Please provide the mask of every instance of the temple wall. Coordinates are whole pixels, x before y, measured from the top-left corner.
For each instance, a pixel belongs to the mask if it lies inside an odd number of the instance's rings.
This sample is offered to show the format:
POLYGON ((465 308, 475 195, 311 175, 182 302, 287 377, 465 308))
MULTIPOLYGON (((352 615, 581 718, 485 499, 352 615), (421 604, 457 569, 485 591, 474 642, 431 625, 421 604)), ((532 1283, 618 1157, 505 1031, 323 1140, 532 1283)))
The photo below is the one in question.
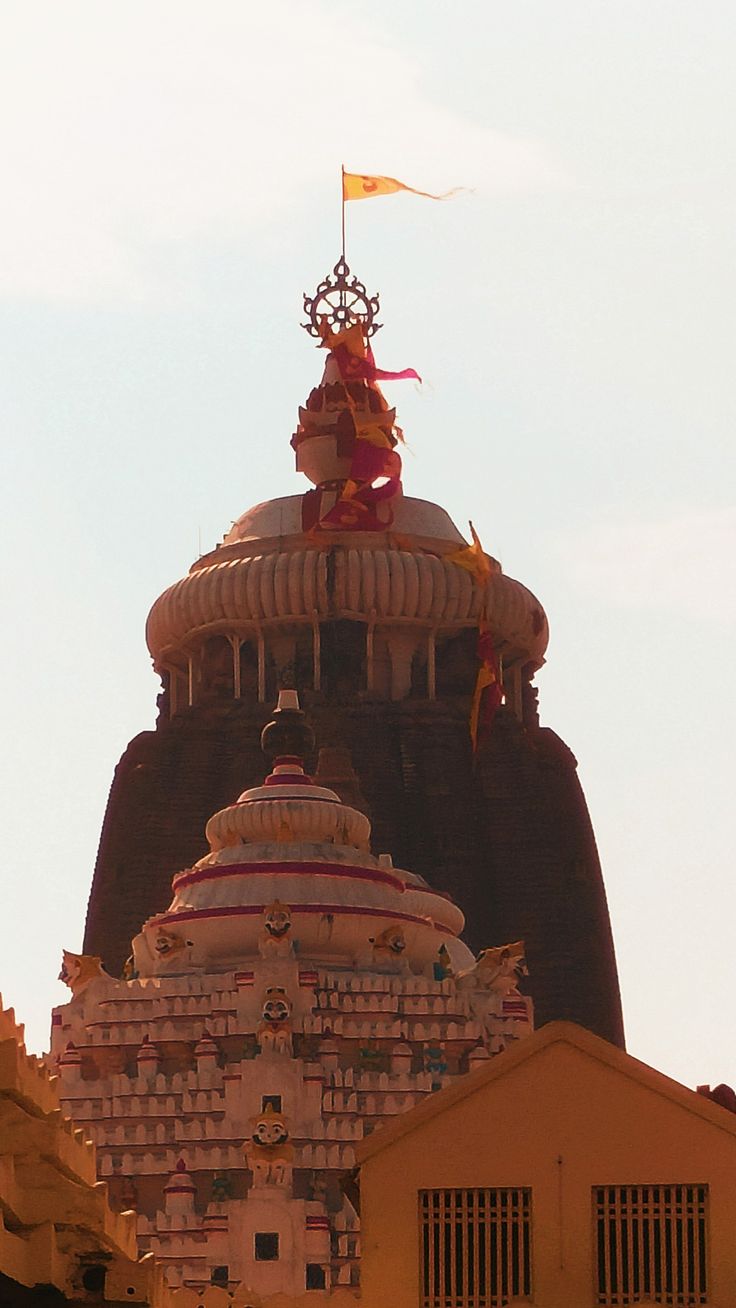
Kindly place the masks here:
MULTIPOLYGON (((537 1024, 560 1018, 576 1021, 614 1043, 624 1044, 616 967, 601 872, 591 824, 572 754, 550 730, 522 726, 510 712, 501 710, 474 767, 468 738, 468 697, 434 702, 411 700, 396 704, 354 700, 350 705, 327 705, 305 695, 319 746, 348 746, 373 822, 373 852, 391 851, 395 863, 420 873, 437 888, 450 893, 466 914, 465 938, 474 950, 520 938, 526 941, 537 1024)), ((195 708, 131 742, 116 770, 103 828, 87 921, 84 950, 101 955, 108 970, 119 971, 142 921, 169 904, 171 876, 206 853, 204 828, 209 815, 264 778, 264 762, 258 746, 258 732, 269 716, 265 706, 230 703, 216 708, 195 708)))

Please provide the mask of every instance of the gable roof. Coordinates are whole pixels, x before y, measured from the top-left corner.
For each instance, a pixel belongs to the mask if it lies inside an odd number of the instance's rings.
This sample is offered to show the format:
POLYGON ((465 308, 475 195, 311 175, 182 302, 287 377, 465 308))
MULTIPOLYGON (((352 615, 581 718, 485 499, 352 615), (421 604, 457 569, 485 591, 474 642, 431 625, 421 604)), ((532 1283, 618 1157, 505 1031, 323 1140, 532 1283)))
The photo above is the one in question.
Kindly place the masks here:
POLYGON ((361 1164, 464 1099, 496 1080, 513 1073, 515 1069, 554 1043, 566 1044, 647 1088, 731 1135, 736 1137, 736 1116, 710 1100, 628 1054, 582 1027, 569 1022, 551 1022, 522 1040, 511 1050, 494 1056, 486 1063, 431 1096, 357 1144, 356 1151, 357 1162, 361 1164))

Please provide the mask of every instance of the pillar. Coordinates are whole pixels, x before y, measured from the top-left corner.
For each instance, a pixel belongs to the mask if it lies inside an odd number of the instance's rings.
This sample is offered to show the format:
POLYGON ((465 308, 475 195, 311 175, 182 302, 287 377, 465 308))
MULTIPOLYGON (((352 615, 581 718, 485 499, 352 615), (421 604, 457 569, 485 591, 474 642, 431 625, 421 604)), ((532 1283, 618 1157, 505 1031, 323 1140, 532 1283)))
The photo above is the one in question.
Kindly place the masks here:
POLYGON ((375 668, 374 645, 375 617, 375 611, 372 610, 366 633, 366 688, 369 693, 375 692, 375 668))
POLYGON ((427 689, 428 699, 433 702, 436 698, 436 632, 433 630, 428 633, 427 652, 427 689))
POLYGON ((386 636, 391 663, 391 701, 399 701, 405 699, 409 694, 411 689, 412 659, 418 643, 418 636, 415 630, 396 628, 389 631, 386 636))
POLYGON ((317 611, 313 609, 312 618, 313 648, 313 689, 318 692, 321 688, 321 644, 320 631, 317 611))
POLYGON ((241 698, 241 671, 240 660, 241 646, 242 642, 240 637, 236 635, 228 635, 227 638, 231 646, 232 652, 233 680, 233 696, 236 700, 241 698))
POLYGON ((258 671, 258 699, 259 703, 264 703, 266 698, 265 654, 265 644, 262 630, 259 628, 257 632, 257 649, 258 671))

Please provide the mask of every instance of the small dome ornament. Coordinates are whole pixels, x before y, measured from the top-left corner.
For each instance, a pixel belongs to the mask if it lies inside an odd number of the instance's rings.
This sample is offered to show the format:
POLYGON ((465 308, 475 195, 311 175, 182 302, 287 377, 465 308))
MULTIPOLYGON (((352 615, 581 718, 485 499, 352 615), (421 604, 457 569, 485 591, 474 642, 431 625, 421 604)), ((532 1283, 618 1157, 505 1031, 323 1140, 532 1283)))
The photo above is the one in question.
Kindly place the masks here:
POLYGON ((264 728, 261 735, 261 748, 268 759, 274 760, 280 757, 293 757, 301 760, 314 750, 314 733, 299 705, 298 693, 291 689, 281 689, 279 693, 277 706, 272 719, 264 728))
POLYGON ((305 293, 303 297, 303 307, 308 320, 301 325, 314 338, 323 339, 327 327, 336 332, 360 321, 365 336, 370 339, 382 326, 375 320, 380 308, 378 295, 369 295, 365 286, 351 271, 345 259, 342 255, 333 269, 333 277, 328 276, 319 284, 311 298, 305 293))

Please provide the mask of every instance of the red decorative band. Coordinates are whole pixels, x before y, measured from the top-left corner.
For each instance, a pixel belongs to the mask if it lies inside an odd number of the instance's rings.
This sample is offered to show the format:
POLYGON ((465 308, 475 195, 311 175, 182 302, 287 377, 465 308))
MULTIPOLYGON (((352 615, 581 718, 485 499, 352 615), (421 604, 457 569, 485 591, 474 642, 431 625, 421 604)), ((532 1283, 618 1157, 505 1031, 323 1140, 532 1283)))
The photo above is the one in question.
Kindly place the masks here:
POLYGON ((264 779, 263 785, 267 787, 286 785, 314 786, 315 783, 312 778, 302 773, 272 773, 264 779))
MULTIPOLYGON (((292 801, 297 799, 301 802, 306 801, 310 804, 330 804, 334 807, 339 806, 339 800, 322 795, 298 796, 289 795, 269 794, 267 798, 260 795, 252 798, 242 798, 227 806, 221 812, 257 804, 292 801)), ((269 783, 268 779, 263 783, 264 787, 269 785, 273 787, 284 787, 303 784, 316 785, 309 779, 293 778, 285 775, 269 783)))
POLYGON ((280 862, 276 863, 258 862, 204 868, 181 872, 173 878, 172 887, 174 891, 196 884, 223 879, 234 876, 259 875, 299 875, 337 877, 365 880, 378 884, 385 884, 402 894, 406 888, 403 881, 382 869, 356 866, 349 864, 310 862, 280 862))

